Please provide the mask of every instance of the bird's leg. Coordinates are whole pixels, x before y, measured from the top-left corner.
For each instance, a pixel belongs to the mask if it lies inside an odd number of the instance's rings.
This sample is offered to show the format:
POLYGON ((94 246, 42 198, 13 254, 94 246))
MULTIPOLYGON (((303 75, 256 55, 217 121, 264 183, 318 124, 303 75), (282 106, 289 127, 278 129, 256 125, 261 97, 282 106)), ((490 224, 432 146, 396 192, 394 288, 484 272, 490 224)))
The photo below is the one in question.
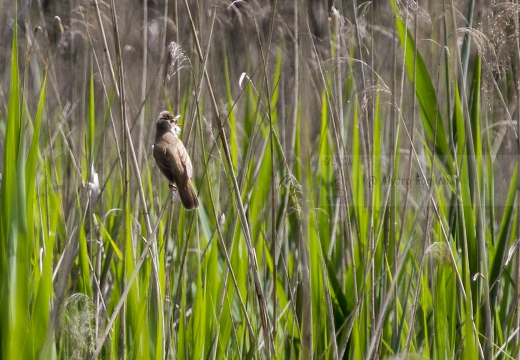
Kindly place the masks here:
POLYGON ((177 187, 176 184, 172 183, 169 183, 169 188, 170 190, 169 195, 170 193, 172 203, 174 202, 175 196, 175 192, 177 191, 177 187))

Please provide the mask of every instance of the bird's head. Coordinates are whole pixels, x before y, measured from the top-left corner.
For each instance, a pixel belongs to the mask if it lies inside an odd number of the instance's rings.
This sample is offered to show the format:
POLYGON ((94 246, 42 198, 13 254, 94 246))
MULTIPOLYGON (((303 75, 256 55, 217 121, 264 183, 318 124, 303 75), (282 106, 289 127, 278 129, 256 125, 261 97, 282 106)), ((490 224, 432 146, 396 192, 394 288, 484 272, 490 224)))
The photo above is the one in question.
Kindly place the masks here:
POLYGON ((164 111, 160 113, 159 118, 156 125, 157 133, 171 132, 174 136, 179 137, 181 131, 180 124, 178 124, 178 120, 180 119, 181 115, 172 116, 168 111, 164 111))

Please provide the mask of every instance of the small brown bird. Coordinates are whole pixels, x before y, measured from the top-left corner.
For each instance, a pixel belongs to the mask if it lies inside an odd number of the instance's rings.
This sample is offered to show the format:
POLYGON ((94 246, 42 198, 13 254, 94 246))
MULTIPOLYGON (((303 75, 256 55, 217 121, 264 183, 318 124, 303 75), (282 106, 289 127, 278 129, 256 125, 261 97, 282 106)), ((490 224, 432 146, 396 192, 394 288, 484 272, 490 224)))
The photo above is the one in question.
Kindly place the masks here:
POLYGON ((179 193, 180 199, 186 210, 192 210, 198 208, 198 199, 190 180, 193 172, 191 161, 187 151, 182 142, 178 137, 180 133, 180 128, 177 122, 180 116, 173 117, 167 110, 160 113, 159 118, 156 124, 156 132, 155 143, 153 147, 153 155, 159 168, 169 181, 173 185, 177 187, 179 193))

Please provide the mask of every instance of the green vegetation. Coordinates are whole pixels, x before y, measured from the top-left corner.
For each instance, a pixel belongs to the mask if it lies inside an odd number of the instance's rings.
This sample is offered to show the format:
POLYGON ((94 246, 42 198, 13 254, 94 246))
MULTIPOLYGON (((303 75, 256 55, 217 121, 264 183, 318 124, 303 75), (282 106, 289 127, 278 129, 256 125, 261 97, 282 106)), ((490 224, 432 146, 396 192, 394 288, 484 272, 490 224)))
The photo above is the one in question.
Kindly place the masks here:
POLYGON ((266 1, 116 2, 58 6, 52 0, 38 6, 0 0, 8 20, 0 32, 0 148, 1 152, 0 229, 0 357, 4 359, 345 359, 384 358, 467 359, 518 358, 520 344, 520 271, 518 189, 520 86, 517 80, 520 61, 519 4, 497 1, 479 8, 475 1, 425 1, 421 9, 412 1, 337 1, 331 13, 323 1, 266 1), (157 115, 165 108, 182 115, 182 139, 191 156, 200 207, 187 213, 155 164, 151 152, 157 115))

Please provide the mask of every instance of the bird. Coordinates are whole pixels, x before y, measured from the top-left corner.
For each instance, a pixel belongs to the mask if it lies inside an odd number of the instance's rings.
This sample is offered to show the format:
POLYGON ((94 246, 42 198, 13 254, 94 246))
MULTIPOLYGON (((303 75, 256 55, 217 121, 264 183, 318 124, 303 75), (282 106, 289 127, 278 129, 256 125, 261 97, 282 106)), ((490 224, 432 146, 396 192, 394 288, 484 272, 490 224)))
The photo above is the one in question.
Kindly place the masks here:
POLYGON ((167 178, 171 185, 177 188, 181 202, 186 210, 195 210, 198 206, 198 199, 194 189, 190 180, 193 174, 193 167, 190 158, 186 149, 179 137, 180 131, 180 127, 178 123, 180 116, 173 117, 168 111, 162 111, 159 116, 156 125, 156 131, 155 142, 153 148, 153 155, 159 168, 163 175, 167 178))

